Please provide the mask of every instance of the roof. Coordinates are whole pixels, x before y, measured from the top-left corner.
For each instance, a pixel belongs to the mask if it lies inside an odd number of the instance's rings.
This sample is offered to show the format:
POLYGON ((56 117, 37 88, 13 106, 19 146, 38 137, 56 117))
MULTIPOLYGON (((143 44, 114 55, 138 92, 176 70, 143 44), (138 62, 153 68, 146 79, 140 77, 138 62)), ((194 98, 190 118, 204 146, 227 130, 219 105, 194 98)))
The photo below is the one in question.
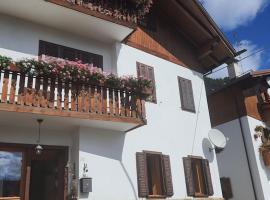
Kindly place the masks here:
POLYGON ((156 0, 160 4, 160 8, 164 11, 168 17, 167 21, 173 25, 179 33, 181 33, 192 45, 202 66, 206 72, 210 71, 224 63, 227 63, 233 60, 236 55, 236 51, 218 26, 207 12, 203 7, 201 3, 197 0, 172 0, 168 1, 160 0, 156 0))
POLYGON ((219 92, 225 89, 233 86, 237 84, 248 80, 249 79, 254 79, 252 80, 260 78, 267 76, 270 76, 270 69, 268 69, 266 70, 252 71, 254 70, 247 72, 249 73, 244 74, 241 76, 231 80, 229 83, 212 92, 211 92, 207 95, 211 95, 219 92))

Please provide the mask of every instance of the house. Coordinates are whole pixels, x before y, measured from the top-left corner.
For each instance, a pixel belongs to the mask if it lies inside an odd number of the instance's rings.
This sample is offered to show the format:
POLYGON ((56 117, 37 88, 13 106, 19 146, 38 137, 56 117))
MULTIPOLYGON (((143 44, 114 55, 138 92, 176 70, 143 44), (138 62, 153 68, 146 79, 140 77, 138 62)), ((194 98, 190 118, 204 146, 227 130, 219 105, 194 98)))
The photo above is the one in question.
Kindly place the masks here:
POLYGON ((27 200, 93 199, 100 200, 116 199, 121 200, 130 200, 150 198, 192 199, 198 197, 206 199, 222 199, 219 175, 215 152, 209 152, 207 136, 211 127, 203 78, 203 74, 226 62, 233 59, 236 53, 212 19, 196 0, 153 0, 136 1, 132 0, 10 0, 0 2, 0 53, 1 57, 0 106, 0 198, 27 200), (138 85, 138 80, 150 81, 151 86, 144 88, 151 90, 147 97, 142 95, 138 85), (115 75, 122 78, 119 86, 119 80, 115 75), (138 87, 132 88, 133 83, 138 87))
POLYGON ((233 76, 229 84, 228 84, 215 91, 212 91, 208 96, 209 109, 211 121, 213 127, 220 130, 229 140, 225 149, 217 154, 218 166, 225 199, 245 199, 254 200, 256 199, 265 200, 270 198, 270 193, 268 187, 270 186, 269 177, 270 173, 269 168, 269 150, 268 143, 269 113, 269 85, 268 81, 270 74, 270 70, 258 71, 252 71, 237 77, 238 73, 238 68, 237 65, 230 67, 233 76))

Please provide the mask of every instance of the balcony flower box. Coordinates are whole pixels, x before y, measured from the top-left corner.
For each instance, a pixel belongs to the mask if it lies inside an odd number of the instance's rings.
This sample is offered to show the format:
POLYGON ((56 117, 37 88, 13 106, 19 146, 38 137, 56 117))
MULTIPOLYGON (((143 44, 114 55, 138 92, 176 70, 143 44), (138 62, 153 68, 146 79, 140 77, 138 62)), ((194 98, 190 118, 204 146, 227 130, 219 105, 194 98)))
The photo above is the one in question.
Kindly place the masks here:
POLYGON ((260 150, 261 155, 265 166, 270 167, 270 147, 261 147, 260 150))

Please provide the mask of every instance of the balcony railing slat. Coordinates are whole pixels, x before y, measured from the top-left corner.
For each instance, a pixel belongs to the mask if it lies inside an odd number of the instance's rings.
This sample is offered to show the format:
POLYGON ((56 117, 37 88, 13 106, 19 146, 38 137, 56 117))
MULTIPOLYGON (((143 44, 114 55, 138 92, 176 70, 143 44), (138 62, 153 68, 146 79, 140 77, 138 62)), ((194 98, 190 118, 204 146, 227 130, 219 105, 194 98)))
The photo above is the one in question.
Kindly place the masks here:
POLYGON ((125 92, 125 116, 130 117, 131 116, 130 109, 130 97, 129 92, 125 92))
POLYGON ((30 106, 32 103, 32 91, 33 91, 32 89, 33 77, 29 76, 31 77, 28 77, 27 85, 25 89, 26 90, 25 99, 25 104, 26 106, 30 106))
POLYGON ((9 92, 10 90, 9 102, 10 104, 14 104, 15 100, 16 87, 17 81, 17 73, 11 73, 11 82, 9 92))
POLYGON ((20 105, 22 104, 22 100, 23 96, 22 98, 23 92, 25 79, 25 75, 24 74, 20 74, 19 78, 20 80, 19 79, 19 84, 18 95, 17 104, 20 105))
POLYGON ((109 111, 110 115, 114 115, 113 102, 113 90, 111 89, 109 89, 109 111))
POLYGON ((3 81, 2 96, 1 102, 5 103, 7 100, 8 87, 9 79, 9 72, 7 71, 5 71, 3 81))
POLYGON ((82 112, 82 102, 83 94, 83 90, 82 86, 79 86, 78 84, 78 95, 77 100, 78 98, 77 104, 78 102, 77 106, 77 110, 78 112, 82 112))
POLYGON ((118 116, 119 116, 119 91, 115 89, 114 92, 114 101, 115 105, 114 103, 115 107, 115 115, 118 116))
POLYGON ((102 88, 102 112, 103 114, 107 114, 107 89, 103 87, 102 88))
POLYGON ((97 113, 102 114, 102 92, 101 93, 102 90, 100 89, 102 88, 98 86, 97 89, 97 113))

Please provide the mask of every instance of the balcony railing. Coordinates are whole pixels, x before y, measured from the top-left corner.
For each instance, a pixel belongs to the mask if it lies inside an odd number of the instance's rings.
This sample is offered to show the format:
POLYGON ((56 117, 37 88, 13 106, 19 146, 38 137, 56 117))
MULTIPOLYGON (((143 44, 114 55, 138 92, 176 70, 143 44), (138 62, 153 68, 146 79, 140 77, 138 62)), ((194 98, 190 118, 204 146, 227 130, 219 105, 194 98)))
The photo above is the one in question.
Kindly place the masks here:
POLYGON ((87 14, 107 20, 126 25, 128 24, 135 25, 141 19, 149 12, 153 2, 152 0, 142 0, 138 1, 134 0, 46 0, 49 2, 53 3, 73 9, 83 13, 87 14))
POLYGON ((57 78, 41 76, 36 77, 23 74, 17 71, 2 70, 0 78, 0 110, 5 111, 9 111, 25 113, 43 114, 51 116, 70 117, 86 119, 133 123, 138 124, 145 124, 145 112, 144 101, 134 94, 128 91, 121 90, 107 87, 97 86, 85 84, 77 84, 70 82, 64 82, 57 78))

